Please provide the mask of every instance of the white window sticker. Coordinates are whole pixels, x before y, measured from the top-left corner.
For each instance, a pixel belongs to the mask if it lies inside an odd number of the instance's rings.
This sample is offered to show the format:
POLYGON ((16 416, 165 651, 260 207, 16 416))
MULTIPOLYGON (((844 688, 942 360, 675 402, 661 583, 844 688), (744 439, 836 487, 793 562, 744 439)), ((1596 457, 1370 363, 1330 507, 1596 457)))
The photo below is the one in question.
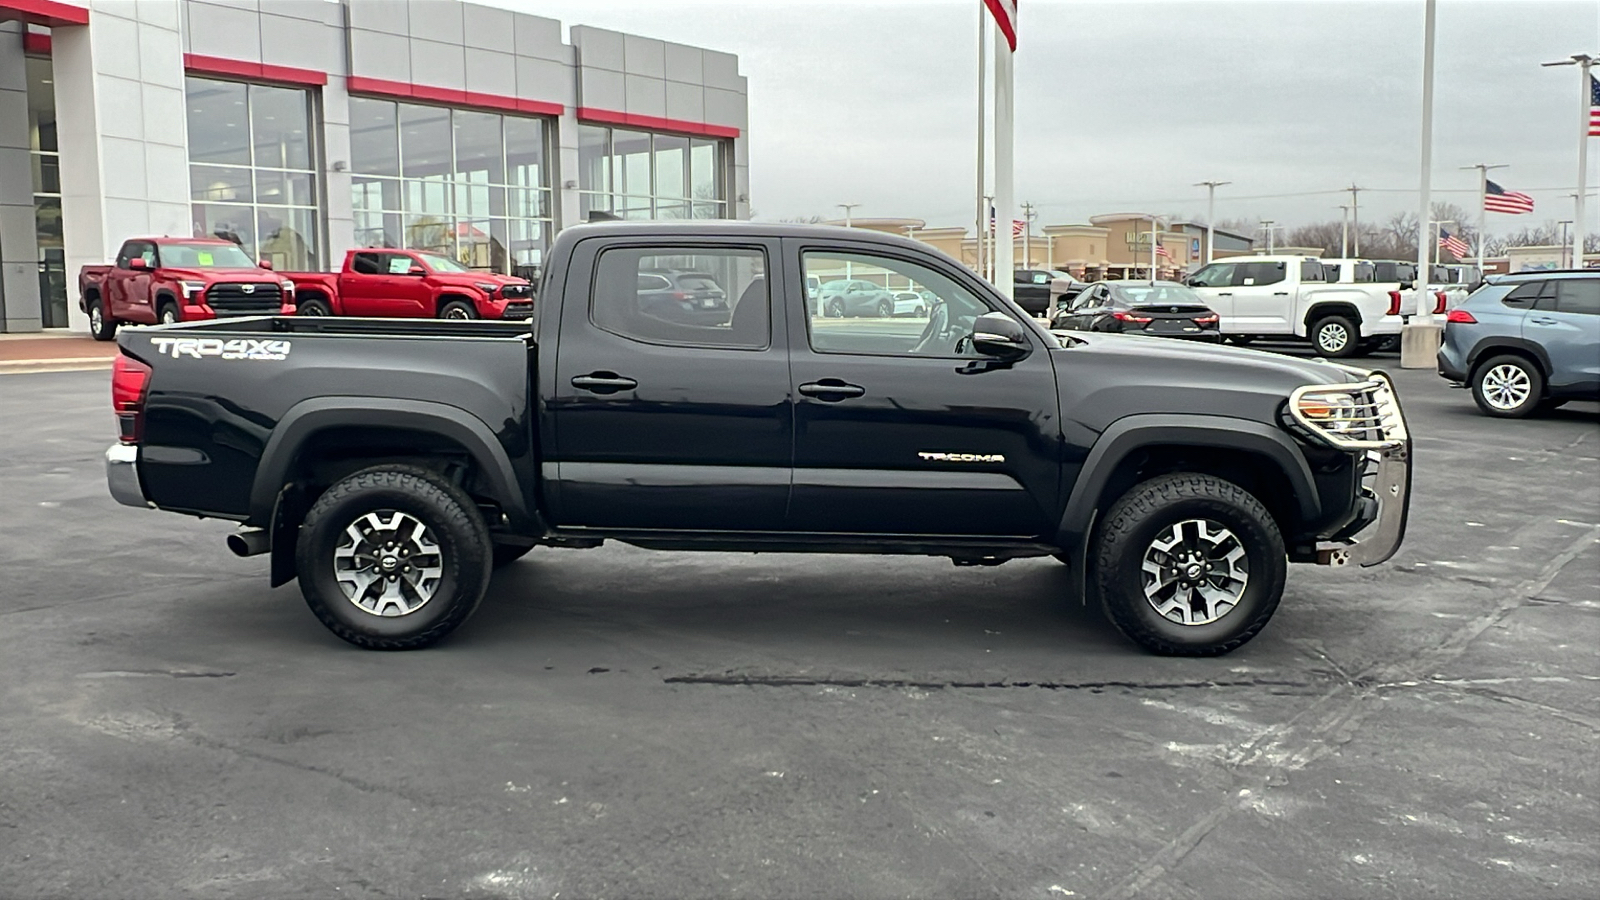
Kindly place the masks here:
POLYGON ((413 261, 406 257, 392 257, 389 262, 389 274, 408 274, 413 261))
POLYGON ((1251 286, 1255 284, 1255 279, 1252 277, 1247 277, 1243 279, 1243 286, 1251 286))

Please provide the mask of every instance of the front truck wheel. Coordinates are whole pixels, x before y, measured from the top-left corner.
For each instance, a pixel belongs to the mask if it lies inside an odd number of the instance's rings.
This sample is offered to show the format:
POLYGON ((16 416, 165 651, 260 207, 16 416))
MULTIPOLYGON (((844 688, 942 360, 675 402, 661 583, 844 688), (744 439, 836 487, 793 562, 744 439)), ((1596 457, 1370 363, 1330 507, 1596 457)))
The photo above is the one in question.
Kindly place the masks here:
POLYGON ((335 635, 365 649, 402 650, 426 647, 453 631, 471 615, 486 591, 493 563, 489 532, 471 499, 457 487, 426 468, 396 465, 364 469, 338 482, 319 497, 300 528, 296 559, 302 592, 312 611, 335 635))
POLYGON ((1278 606, 1286 579, 1286 552, 1281 534, 1272 516, 1254 496, 1236 484, 1205 474, 1183 473, 1157 477, 1137 485, 1115 503, 1099 532, 1095 552, 1094 582, 1109 618, 1125 636, 1158 655, 1209 656, 1226 654, 1251 640, 1266 624, 1278 606))

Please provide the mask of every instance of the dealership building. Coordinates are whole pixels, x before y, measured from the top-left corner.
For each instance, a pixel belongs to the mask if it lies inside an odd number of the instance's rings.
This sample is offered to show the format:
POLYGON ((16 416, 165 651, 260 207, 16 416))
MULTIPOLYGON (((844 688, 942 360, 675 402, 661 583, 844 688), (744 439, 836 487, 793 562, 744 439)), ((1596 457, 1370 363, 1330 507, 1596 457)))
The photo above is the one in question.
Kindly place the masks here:
POLYGON ((351 247, 401 247, 439 251, 485 271, 535 276, 556 230, 571 224, 602 218, 748 218, 747 84, 732 54, 577 25, 565 36, 558 20, 452 0, 0 0, 0 332, 88 326, 77 306, 76 273, 81 265, 109 262, 126 238, 155 235, 226 237, 280 270, 333 270, 351 247))

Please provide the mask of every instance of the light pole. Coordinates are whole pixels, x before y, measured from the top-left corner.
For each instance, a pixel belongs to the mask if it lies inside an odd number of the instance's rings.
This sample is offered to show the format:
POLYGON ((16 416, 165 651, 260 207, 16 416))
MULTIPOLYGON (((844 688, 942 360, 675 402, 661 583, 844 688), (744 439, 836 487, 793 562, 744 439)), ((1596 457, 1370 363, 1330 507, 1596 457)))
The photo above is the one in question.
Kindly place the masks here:
POLYGON ((1429 224, 1434 226, 1435 232, 1432 252, 1434 265, 1440 264, 1440 243, 1442 239, 1441 227, 1446 224, 1460 226, 1456 220, 1429 220, 1429 224))
POLYGON ((1509 164, 1475 164, 1461 167, 1462 170, 1473 169, 1478 170, 1480 177, 1480 189, 1478 209, 1479 227, 1479 233, 1477 243, 1477 268, 1481 277, 1484 270, 1485 247, 1487 238, 1486 231, 1486 213, 1487 171, 1495 169, 1509 167, 1509 164))
POLYGON ((1347 205, 1339 205, 1343 215, 1341 235, 1341 258, 1349 258, 1350 214, 1351 206, 1347 205))
POLYGON ((1209 265, 1213 260, 1214 236, 1214 210, 1215 188, 1232 183, 1227 181, 1203 181, 1193 186, 1206 186, 1208 190, 1208 198, 1206 232, 1206 244, 1204 262, 1209 265))
MULTIPOLYGON (((852 227, 852 222, 851 215, 854 208, 864 204, 858 203, 843 203, 835 205, 845 210, 845 227, 848 228, 852 227)), ((846 261, 846 279, 852 278, 852 269, 851 262, 847 256, 846 261)))
POLYGON ((1034 206, 1031 202, 1024 202, 1021 206, 1024 224, 1023 231, 1023 268, 1032 268, 1031 251, 1031 225, 1035 217, 1034 206))
POLYGON ((1583 244, 1586 231, 1585 198, 1587 187, 1587 165, 1588 139, 1591 129, 1590 123, 1593 94, 1590 71, 1595 59, 1587 54, 1576 54, 1567 60, 1543 63, 1544 67, 1576 65, 1580 72, 1581 93, 1579 131, 1578 180, 1574 214, 1572 250, 1575 268, 1583 268, 1583 244))
POLYGON ((1560 268, 1565 269, 1571 267, 1569 261, 1570 246, 1568 242, 1568 238, 1569 232, 1568 227, 1573 224, 1573 220, 1562 220, 1557 223, 1561 229, 1561 257, 1560 268))
POLYGON ((987 255, 980 273, 993 284, 997 237, 994 218, 993 195, 984 195, 982 199, 987 212, 984 221, 983 228, 984 240, 987 244, 987 255))
POLYGON ((1261 220, 1260 223, 1262 229, 1266 232, 1268 244, 1268 248, 1267 252, 1269 256, 1275 252, 1275 220, 1261 220))
POLYGON ((1353 182, 1347 189, 1351 194, 1352 199, 1351 210, 1352 232, 1353 237, 1352 248, 1353 255, 1359 258, 1360 254, 1359 217, 1359 192, 1366 190, 1353 182))

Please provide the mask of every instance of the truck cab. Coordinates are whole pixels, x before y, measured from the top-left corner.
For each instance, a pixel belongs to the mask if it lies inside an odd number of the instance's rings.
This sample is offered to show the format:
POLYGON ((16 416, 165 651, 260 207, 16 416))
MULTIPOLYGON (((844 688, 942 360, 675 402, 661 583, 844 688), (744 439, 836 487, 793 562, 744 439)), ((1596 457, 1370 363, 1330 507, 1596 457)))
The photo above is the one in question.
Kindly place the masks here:
POLYGON ((263 262, 252 260, 239 245, 220 238, 131 238, 123 243, 113 264, 84 266, 79 275, 79 308, 89 316, 92 335, 98 340, 110 340, 120 324, 154 325, 231 316, 287 313, 293 311, 293 284, 263 262))
POLYGON ((426 251, 369 248, 349 251, 339 273, 286 273, 296 286, 297 311, 300 315, 466 319, 519 319, 532 315, 533 287, 526 279, 472 269, 445 255, 426 251))

